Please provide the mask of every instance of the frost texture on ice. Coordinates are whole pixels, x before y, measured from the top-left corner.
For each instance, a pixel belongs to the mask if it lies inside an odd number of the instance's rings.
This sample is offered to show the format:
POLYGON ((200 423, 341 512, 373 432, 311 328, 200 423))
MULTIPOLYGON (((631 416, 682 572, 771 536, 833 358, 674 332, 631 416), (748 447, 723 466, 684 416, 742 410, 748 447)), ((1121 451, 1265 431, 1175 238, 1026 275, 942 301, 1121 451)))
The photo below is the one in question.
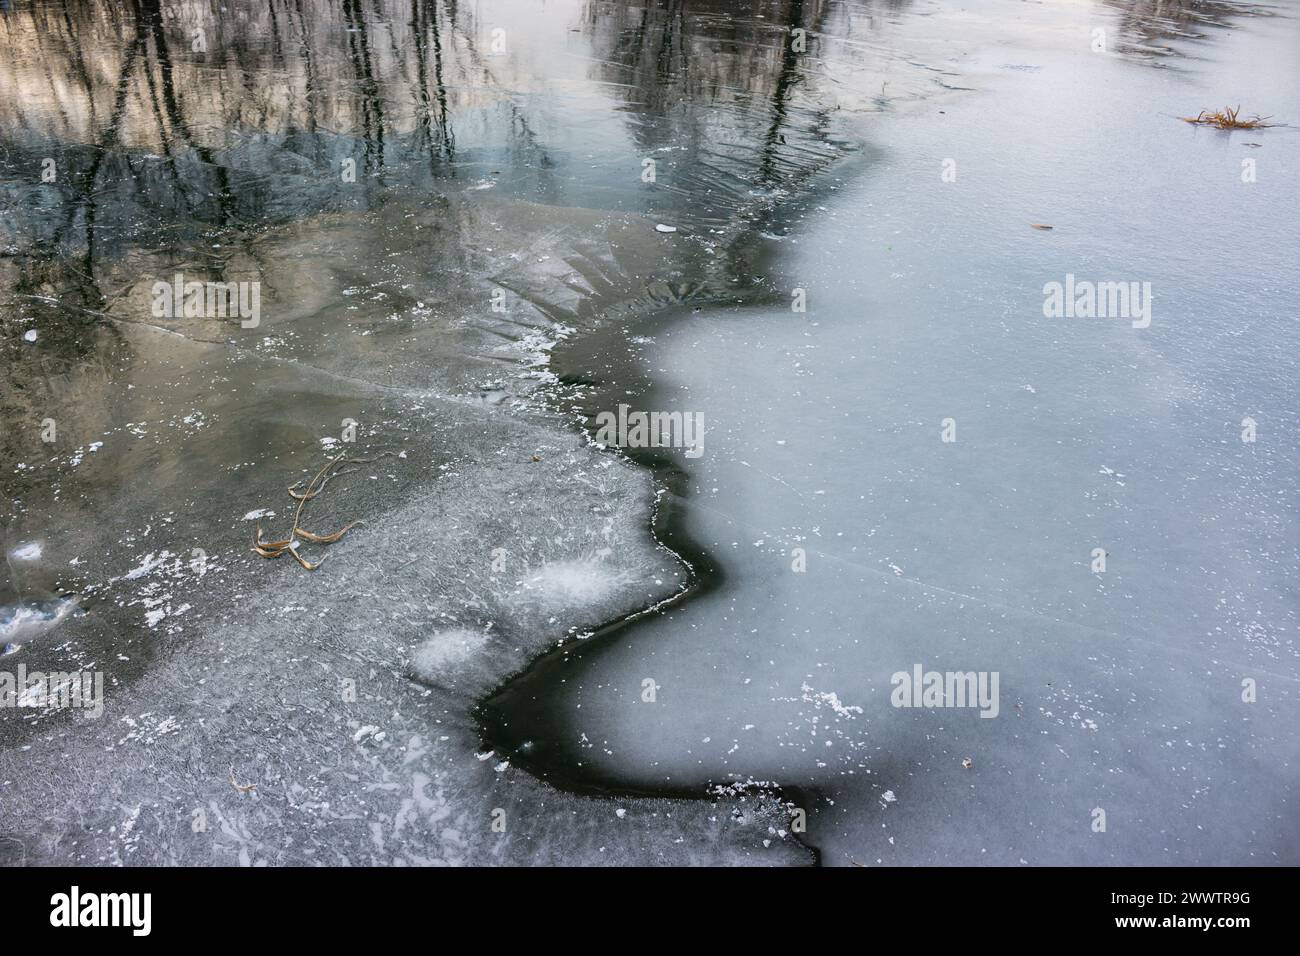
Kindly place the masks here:
MULTIPOLYGON (((342 864, 711 862, 806 863, 809 855, 795 844, 763 848, 755 814, 743 826, 707 801, 629 800, 638 813, 622 821, 590 799, 564 796, 501 759, 476 762, 477 733, 467 716, 474 701, 570 635, 675 593, 685 584, 685 569, 649 537, 652 486, 644 474, 589 447, 553 415, 525 422, 484 405, 422 392, 374 391, 363 381, 330 380, 305 365, 279 365, 275 389, 321 404, 334 422, 367 407, 369 421, 386 422, 370 447, 404 452, 335 481, 310 511, 316 531, 362 516, 367 522, 328 549, 328 562, 317 573, 250 555, 248 514, 275 535, 286 484, 300 476, 284 467, 244 469, 251 453, 229 454, 188 439, 179 463, 141 496, 126 482, 115 483, 112 524, 81 521, 77 511, 50 506, 51 522, 74 521, 80 536, 50 535, 64 544, 50 558, 65 568, 71 555, 96 554, 90 613, 63 625, 56 640, 18 650, 53 666, 108 666, 105 716, 96 722, 54 713, 32 722, 0 717, 0 828, 2 861, 96 864, 342 864), (137 808, 129 847, 122 841, 123 807, 137 808), (492 812, 506 810, 507 831, 492 832, 492 812), (493 549, 507 552, 505 570, 492 573, 493 549), (190 830, 196 811, 209 821, 205 833, 190 830), (170 640, 169 654, 143 642, 170 640)), ((128 328, 123 334, 144 351, 164 347, 191 367, 232 362, 219 348, 128 328)), ((275 421, 281 395, 243 396, 238 415, 275 421)), ((306 470, 322 459, 308 448, 291 458, 306 470)), ((110 470, 123 460, 108 446, 98 453, 110 470)), ((218 394, 209 412, 224 417, 218 394)))

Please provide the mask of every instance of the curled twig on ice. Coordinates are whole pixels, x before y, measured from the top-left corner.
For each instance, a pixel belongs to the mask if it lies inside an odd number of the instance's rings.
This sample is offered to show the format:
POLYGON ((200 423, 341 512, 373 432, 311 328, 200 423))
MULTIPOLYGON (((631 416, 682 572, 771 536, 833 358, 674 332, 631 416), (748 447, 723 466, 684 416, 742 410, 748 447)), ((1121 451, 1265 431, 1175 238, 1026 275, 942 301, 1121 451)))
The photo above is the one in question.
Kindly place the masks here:
POLYGON ((361 521, 351 521, 336 532, 322 535, 311 532, 301 527, 300 521, 305 503, 316 497, 332 477, 340 473, 337 469, 346 464, 366 464, 391 453, 384 453, 371 458, 346 458, 343 453, 331 459, 320 469, 303 490, 299 491, 301 480, 288 487, 288 493, 297 503, 289 537, 281 540, 267 541, 262 538, 260 523, 256 524, 252 550, 264 558, 278 558, 288 553, 306 570, 313 571, 320 567, 324 560, 312 564, 297 552, 298 539, 312 543, 327 544, 336 542, 361 521))

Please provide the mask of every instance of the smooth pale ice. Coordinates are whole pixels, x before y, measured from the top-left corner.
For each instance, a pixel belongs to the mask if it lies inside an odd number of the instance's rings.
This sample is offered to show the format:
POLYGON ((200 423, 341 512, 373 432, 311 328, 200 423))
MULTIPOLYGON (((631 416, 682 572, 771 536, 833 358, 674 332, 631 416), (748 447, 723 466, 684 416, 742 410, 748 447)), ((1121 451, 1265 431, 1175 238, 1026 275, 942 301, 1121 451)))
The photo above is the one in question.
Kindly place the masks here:
POLYGON ((697 599, 626 628, 566 661, 557 658, 503 694, 498 738, 524 742, 533 765, 574 787, 690 790, 725 780, 778 781, 810 803, 809 841, 838 864, 1294 864, 1300 861, 1297 599, 1297 324, 1300 141, 1290 129, 1229 133, 1191 128, 1176 119, 1228 95, 1285 120, 1300 116, 1296 20, 1253 20, 1167 69, 1057 49, 1078 36, 1056 22, 1038 46, 1001 45, 964 64, 989 92, 906 113, 867 137, 876 149, 786 237, 776 288, 807 290, 808 314, 780 305, 659 317, 636 325, 630 381, 651 378, 656 386, 629 399, 633 407, 704 412, 707 453, 699 460, 669 456, 687 474, 683 528, 720 566, 720 584, 697 599), (1076 278, 1153 283, 1153 323, 1141 330, 1124 318, 1045 318, 1043 285, 1076 278), (972 709, 898 709, 891 705, 891 674, 924 670, 998 672, 1000 709, 993 720, 972 709), (1256 160, 1258 182, 1242 182, 1242 159, 1256 160), (945 158, 956 159, 957 182, 940 180, 945 158), (1246 417, 1258 422, 1255 443, 1240 439, 1246 417), (1105 573, 1092 571, 1093 548, 1106 549, 1105 573), (956 442, 941 441, 944 419, 954 420, 956 442), (1242 700, 1248 678, 1259 699, 1242 700))

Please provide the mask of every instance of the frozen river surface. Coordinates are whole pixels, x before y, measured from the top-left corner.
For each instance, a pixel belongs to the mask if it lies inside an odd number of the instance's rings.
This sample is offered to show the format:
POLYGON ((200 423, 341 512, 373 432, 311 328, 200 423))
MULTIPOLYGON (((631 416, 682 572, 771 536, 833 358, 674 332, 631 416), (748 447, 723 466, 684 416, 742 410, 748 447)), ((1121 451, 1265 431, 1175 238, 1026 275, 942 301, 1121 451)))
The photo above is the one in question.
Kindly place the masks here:
POLYGON ((255 14, 142 2, 7 5, 0 15, 0 506, 4 513, 0 671, 85 672, 104 677, 102 714, 36 699, 0 711, 0 861, 8 863, 810 863, 1058 863, 1297 863, 1296 382, 1300 140, 1290 127, 1224 133, 1177 119, 1226 104, 1300 123, 1300 28, 1291 8, 1207 3, 651 3, 271 3, 255 14), (339 543, 300 545, 317 572, 251 552, 255 524, 280 538, 298 505, 285 492, 343 450, 358 459, 309 505, 303 526, 322 534, 362 519, 339 543), (703 451, 598 447, 595 417, 620 405, 701 416, 703 451), (157 309, 156 282, 256 283, 258 318, 157 309), (983 707, 898 706, 897 672, 974 673, 983 707), (1045 315, 1051 283, 1137 283, 1123 316, 1045 315))

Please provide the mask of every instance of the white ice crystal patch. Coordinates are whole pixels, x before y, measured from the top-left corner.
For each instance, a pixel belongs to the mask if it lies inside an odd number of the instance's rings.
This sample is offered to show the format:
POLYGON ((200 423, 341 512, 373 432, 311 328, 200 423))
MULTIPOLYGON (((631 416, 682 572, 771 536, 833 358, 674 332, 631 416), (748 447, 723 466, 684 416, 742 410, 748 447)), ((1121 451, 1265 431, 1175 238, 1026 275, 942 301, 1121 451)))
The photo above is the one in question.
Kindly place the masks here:
POLYGON ((13 549, 10 556, 15 560, 26 561, 32 561, 37 560, 41 557, 43 549, 40 542, 27 542, 13 549))
POLYGON ((518 340, 502 346, 500 350, 522 353, 522 362, 525 368, 531 370, 529 376, 542 381, 556 381, 554 374, 548 368, 551 358, 551 352, 562 340, 571 336, 575 330, 570 327, 557 324, 550 329, 548 334, 536 330, 528 333, 518 340))
POLYGON ((165 564, 173 556, 170 551, 164 550, 155 556, 155 552, 150 552, 141 560, 141 564, 123 576, 127 580, 137 580, 147 575, 165 564))
POLYGON ((179 732, 181 725, 179 719, 174 716, 163 717, 153 712, 144 712, 135 719, 122 716, 121 721, 131 729, 118 741, 118 746, 131 742, 141 742, 151 745, 163 736, 179 732))
POLYGON ((802 700, 813 703, 818 707, 824 706, 828 707, 841 717, 851 718, 863 713, 863 708, 857 705, 843 705, 835 692, 819 692, 807 684, 801 684, 802 700))
POLYGON ((352 737, 353 743, 360 743, 366 737, 379 734, 379 727, 372 725, 365 725, 356 731, 352 737))
POLYGON ((120 839, 126 845, 128 852, 134 852, 140 835, 135 828, 143 805, 137 805, 128 815, 120 830, 120 839))
POLYGON ((411 668, 419 678, 432 681, 444 676, 458 666, 470 660, 487 644, 488 635, 482 631, 465 628, 445 630, 435 633, 419 645, 411 655, 411 668))
POLYGON ((624 583, 624 573, 598 558, 586 558, 548 563, 523 582, 523 589, 538 593, 547 604, 553 606, 585 605, 600 602, 617 591, 624 583))

